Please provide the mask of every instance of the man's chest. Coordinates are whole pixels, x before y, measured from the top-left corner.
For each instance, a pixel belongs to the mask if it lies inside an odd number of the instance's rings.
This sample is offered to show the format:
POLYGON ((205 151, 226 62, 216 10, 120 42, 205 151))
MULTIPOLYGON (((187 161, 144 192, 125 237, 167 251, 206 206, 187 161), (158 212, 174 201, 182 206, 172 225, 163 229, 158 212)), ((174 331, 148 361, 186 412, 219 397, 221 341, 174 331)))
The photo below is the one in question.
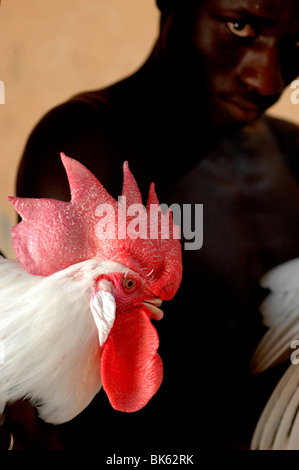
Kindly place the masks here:
POLYGON ((200 236, 193 231, 202 230, 203 236, 203 247, 199 250, 189 242, 189 251, 184 253, 185 264, 189 270, 207 271, 242 289, 249 283, 258 281, 265 271, 289 259, 299 256, 299 184, 289 169, 282 156, 273 146, 260 147, 259 152, 253 153, 254 148, 248 148, 248 155, 230 156, 225 154, 225 150, 201 161, 190 170, 173 181, 165 184, 163 196, 169 203, 178 203, 181 208, 181 222, 183 241, 188 241, 184 235, 194 233, 194 237, 200 236), (196 216, 196 207, 199 203, 203 205, 203 226, 199 228, 196 216), (187 216, 191 211, 192 217, 187 216))

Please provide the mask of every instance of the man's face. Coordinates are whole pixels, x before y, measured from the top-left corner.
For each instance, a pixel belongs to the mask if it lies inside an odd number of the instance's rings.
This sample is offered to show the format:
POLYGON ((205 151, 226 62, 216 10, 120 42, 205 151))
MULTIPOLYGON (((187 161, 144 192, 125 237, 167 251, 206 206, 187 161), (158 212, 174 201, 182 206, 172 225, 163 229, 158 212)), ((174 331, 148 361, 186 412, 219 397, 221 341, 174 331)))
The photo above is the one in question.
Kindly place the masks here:
POLYGON ((276 102, 285 87, 299 75, 299 0, 180 0, 173 13, 166 39, 166 47, 180 76, 185 76, 191 89, 198 91, 206 100, 207 113, 216 125, 230 125, 234 123, 247 123, 255 120, 270 106, 276 102))

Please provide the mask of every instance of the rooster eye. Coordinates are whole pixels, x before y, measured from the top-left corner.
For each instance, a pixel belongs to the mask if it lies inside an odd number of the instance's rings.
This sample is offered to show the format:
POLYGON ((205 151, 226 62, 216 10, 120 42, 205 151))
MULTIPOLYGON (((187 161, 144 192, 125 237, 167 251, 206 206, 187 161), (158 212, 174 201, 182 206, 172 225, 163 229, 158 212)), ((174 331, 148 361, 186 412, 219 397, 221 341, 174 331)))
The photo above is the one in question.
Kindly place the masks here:
POLYGON ((123 287, 127 290, 133 290, 136 286, 136 281, 134 279, 130 278, 125 278, 123 282, 123 287))

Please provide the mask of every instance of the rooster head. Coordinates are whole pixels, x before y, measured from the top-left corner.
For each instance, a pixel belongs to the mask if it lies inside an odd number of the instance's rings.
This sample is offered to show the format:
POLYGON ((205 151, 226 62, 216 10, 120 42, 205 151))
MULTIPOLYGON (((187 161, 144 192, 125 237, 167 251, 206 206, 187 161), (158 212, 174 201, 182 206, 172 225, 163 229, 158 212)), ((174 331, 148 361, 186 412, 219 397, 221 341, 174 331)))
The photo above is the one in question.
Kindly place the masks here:
POLYGON ((56 200, 13 197, 9 198, 23 220, 11 230, 18 261, 32 275, 49 276, 68 267, 87 260, 98 259, 101 263, 106 262, 109 268, 96 274, 90 287, 90 309, 99 334, 101 353, 101 381, 112 406, 119 411, 136 411, 142 408, 159 389, 163 376, 163 368, 161 359, 157 352, 159 342, 156 330, 151 323, 151 319, 162 319, 163 313, 159 308, 163 300, 169 300, 174 296, 180 284, 182 275, 181 246, 179 239, 179 228, 173 224, 170 211, 162 212, 152 183, 146 207, 142 206, 141 194, 127 163, 123 167, 124 177, 122 194, 118 201, 111 196, 93 174, 79 162, 61 154, 62 162, 66 170, 71 192, 70 203, 56 200), (137 233, 137 226, 144 229, 141 235, 137 233))

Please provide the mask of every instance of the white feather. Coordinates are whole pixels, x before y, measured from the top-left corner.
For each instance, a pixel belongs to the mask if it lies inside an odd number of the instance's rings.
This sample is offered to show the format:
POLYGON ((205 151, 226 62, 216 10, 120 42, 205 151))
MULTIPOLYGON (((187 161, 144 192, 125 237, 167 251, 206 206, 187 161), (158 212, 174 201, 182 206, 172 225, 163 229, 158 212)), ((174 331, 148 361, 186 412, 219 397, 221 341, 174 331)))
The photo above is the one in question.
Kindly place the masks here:
MULTIPOLYGON (((290 347, 294 339, 299 339, 299 259, 295 259, 280 266, 269 272, 262 280, 262 286, 270 289, 271 293, 265 300, 261 307, 264 324, 270 328, 261 341, 252 359, 252 366, 253 372, 261 372, 286 359, 290 359, 291 355, 290 347)), ((291 364, 274 390, 257 424, 250 448, 264 450, 268 449, 277 450, 288 449, 299 450, 299 370, 298 366, 291 364)))
MULTIPOLYGON (((25 397, 38 407, 40 417, 46 421, 57 424, 70 420, 86 407, 101 388, 100 363, 102 349, 99 344, 99 334, 89 306, 95 278, 102 274, 114 272, 128 272, 128 268, 116 262, 92 259, 77 264, 47 277, 33 276, 26 272, 18 262, 0 258, 0 341, 4 355, 4 363, 0 365, 0 413, 7 403, 25 397)), ((103 337, 107 336, 111 319, 108 318, 106 330, 103 337)), ((109 313, 111 318, 111 296, 110 298, 109 313)), ((105 307, 101 313, 105 319, 105 307)))
POLYGON ((271 271, 264 276, 261 282, 261 286, 269 288, 271 292, 261 306, 260 310, 263 317, 263 322, 269 329, 264 336, 258 346, 251 361, 251 369, 253 373, 259 373, 285 360, 290 357, 290 345, 294 339, 299 339, 299 259, 295 259, 281 265, 271 271))
POLYGON ((294 421, 298 412, 299 396, 299 371, 298 367, 291 364, 276 387, 265 407, 256 427, 251 444, 252 449, 266 450, 299 449, 299 431, 298 424, 295 426, 296 421, 294 421), (292 434, 292 440, 289 439, 292 434))

